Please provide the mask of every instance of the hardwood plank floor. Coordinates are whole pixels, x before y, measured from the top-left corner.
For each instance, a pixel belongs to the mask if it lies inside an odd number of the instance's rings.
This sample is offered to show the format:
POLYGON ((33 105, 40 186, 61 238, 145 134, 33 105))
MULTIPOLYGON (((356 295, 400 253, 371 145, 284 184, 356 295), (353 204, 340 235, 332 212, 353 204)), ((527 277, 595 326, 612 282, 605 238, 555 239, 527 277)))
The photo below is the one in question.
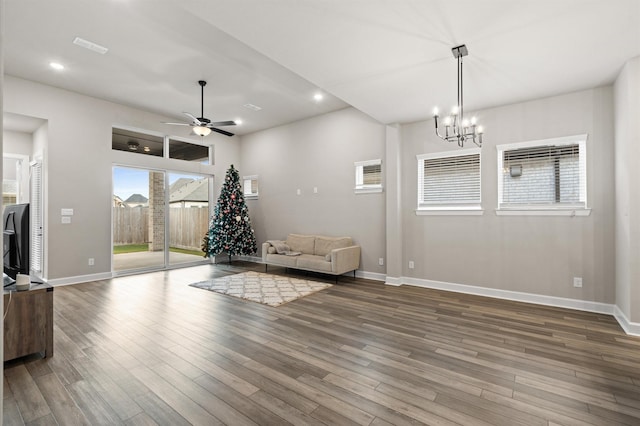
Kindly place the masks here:
MULTIPOLYGON (((610 316, 405 286, 393 287, 377 282, 346 277, 329 289, 275 308, 187 286, 193 282, 250 270, 262 271, 263 266, 245 261, 136 275, 54 289, 55 356, 46 360, 36 355, 4 363, 4 425, 46 424, 73 425, 219 425, 419 425, 640 425, 640 338, 627 336, 610 316)), ((294 271, 270 267, 270 273, 301 275, 294 271)), ((332 278, 310 274, 306 279, 333 282, 332 278)))

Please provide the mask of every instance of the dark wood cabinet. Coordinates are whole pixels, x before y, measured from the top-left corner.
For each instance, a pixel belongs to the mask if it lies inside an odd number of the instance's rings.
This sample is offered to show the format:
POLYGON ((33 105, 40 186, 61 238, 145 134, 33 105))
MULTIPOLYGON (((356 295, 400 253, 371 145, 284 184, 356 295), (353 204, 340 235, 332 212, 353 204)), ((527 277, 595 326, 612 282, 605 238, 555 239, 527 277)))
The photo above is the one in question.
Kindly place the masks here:
POLYGON ((53 353, 53 287, 47 284, 32 284, 30 290, 24 291, 14 291, 15 285, 5 288, 4 295, 4 309, 5 313, 4 324, 4 361, 43 351, 45 357, 51 357, 53 353))

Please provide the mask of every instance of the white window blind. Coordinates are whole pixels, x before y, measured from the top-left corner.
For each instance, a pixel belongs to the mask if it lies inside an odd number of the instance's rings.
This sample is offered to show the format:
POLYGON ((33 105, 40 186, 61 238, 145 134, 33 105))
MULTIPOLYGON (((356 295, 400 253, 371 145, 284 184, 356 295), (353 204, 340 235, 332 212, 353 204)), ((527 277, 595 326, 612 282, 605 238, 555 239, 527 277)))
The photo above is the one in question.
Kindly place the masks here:
POLYGON ((381 167, 380 163, 375 165, 368 165, 363 167, 363 182, 362 180, 363 185, 381 185, 381 167))
POLYGON ((382 192, 382 162, 379 158, 375 160, 371 160, 355 162, 355 193, 382 192))
POLYGON ((418 209, 444 208, 451 207, 455 208, 466 207, 479 207, 481 202, 480 159, 480 149, 472 149, 468 150, 436 154, 427 154, 418 156, 418 209))
POLYGON ((43 201, 42 178, 42 163, 38 162, 33 162, 30 167, 31 171, 30 214, 31 225, 30 248, 30 268, 31 272, 38 276, 42 276, 43 266, 43 201))
POLYGON ((245 198, 258 198, 258 175, 248 176, 243 177, 243 191, 245 198))
POLYGON ((584 142, 564 138, 558 143, 547 143, 554 140, 542 141, 538 145, 527 143, 522 148, 502 149, 498 146, 499 154, 499 208, 539 208, 543 207, 556 208, 586 208, 586 175, 584 153, 585 146, 584 142))

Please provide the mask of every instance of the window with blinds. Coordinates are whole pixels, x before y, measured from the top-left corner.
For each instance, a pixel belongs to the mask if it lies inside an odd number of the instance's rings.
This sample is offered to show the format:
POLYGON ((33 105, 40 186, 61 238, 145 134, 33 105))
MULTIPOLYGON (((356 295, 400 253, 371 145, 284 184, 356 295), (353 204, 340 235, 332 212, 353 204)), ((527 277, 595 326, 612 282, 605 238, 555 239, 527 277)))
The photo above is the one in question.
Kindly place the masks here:
POLYGON ((243 193, 246 198, 258 198, 258 175, 248 176, 243 177, 243 193))
POLYGON ((535 209, 546 208, 586 208, 586 164, 584 152, 586 138, 569 137, 560 139, 525 143, 521 146, 511 145, 507 147, 498 147, 499 179, 499 208, 535 209))
POLYGON ((356 162, 355 163, 355 192, 359 193, 382 192, 382 165, 380 159, 356 162))
POLYGON ((481 168, 480 149, 470 149, 466 150, 434 154, 425 154, 417 156, 418 162, 418 210, 445 209, 479 209, 481 201, 481 168))
POLYGON ((30 213, 31 224, 30 247, 30 271, 37 276, 41 277, 43 272, 43 234, 43 197, 42 174, 42 163, 38 162, 33 162, 30 167, 31 172, 30 213))

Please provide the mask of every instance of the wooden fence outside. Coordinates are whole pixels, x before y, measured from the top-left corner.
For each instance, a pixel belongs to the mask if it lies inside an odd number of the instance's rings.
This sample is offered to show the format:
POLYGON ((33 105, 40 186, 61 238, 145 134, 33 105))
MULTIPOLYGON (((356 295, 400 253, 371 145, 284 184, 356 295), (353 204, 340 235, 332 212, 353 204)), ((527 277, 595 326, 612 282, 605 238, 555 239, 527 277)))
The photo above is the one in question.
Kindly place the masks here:
MULTIPOLYGON (((173 247, 191 250, 200 250, 203 238, 208 229, 209 221, 208 208, 175 208, 170 209, 169 236, 169 246, 173 247)), ((149 207, 127 208, 113 207, 113 231, 114 245, 137 244, 143 244, 149 242, 149 207)))

